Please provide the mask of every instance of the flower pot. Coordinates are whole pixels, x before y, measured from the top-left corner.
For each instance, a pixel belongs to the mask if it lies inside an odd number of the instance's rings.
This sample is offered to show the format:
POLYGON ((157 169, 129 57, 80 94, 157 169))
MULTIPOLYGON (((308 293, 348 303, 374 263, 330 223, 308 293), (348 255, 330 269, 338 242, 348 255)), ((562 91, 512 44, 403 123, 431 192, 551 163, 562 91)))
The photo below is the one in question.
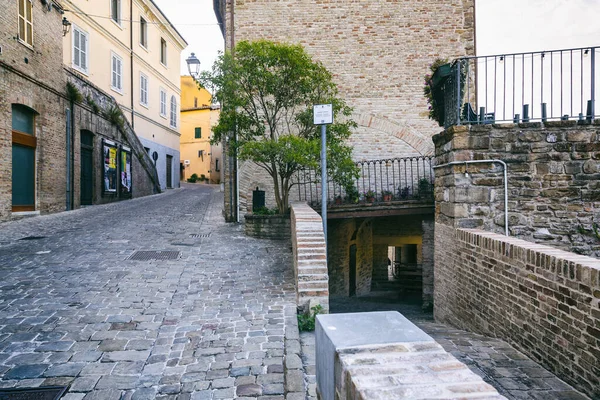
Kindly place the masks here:
POLYGON ((371 203, 375 202, 375 197, 367 197, 366 200, 367 203, 371 203))
POLYGON ((450 63, 446 64, 444 64, 438 67, 431 79, 431 85, 434 89, 435 88, 439 87, 439 85, 443 84, 445 81, 450 75, 452 71, 452 67, 450 63))
POLYGON ((343 201, 341 197, 337 197, 336 199, 335 197, 335 205, 342 205, 343 201))
POLYGON ((382 194, 383 201, 386 202, 391 202, 392 198, 392 195, 390 194, 384 194, 383 196, 382 194))

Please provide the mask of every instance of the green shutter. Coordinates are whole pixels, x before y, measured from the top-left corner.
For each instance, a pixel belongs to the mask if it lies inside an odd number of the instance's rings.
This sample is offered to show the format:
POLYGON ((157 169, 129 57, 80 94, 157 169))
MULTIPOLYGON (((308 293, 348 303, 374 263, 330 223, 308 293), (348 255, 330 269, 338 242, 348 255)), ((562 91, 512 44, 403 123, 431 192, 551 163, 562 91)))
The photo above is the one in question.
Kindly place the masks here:
POLYGON ((197 139, 201 138, 201 129, 200 127, 196 127, 195 130, 195 138, 197 139))

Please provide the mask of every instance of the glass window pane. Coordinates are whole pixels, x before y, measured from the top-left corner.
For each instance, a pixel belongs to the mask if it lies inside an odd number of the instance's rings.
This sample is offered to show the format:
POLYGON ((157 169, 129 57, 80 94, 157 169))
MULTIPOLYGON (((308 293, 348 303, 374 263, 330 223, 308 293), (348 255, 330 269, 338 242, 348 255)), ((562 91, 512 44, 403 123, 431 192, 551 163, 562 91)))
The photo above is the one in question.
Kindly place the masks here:
POLYGON ((34 113, 32 110, 25 106, 17 104, 12 104, 12 129, 20 132, 32 135, 34 134, 34 113))
POLYGON ((25 17, 25 1, 27 0, 19 0, 19 15, 23 17, 25 17))
POLYGON ((27 24, 27 32, 26 41, 29 45, 33 45, 32 40, 32 25, 28 23, 27 24))
POLYGON ((23 40, 25 40, 25 21, 24 19, 20 17, 19 20, 19 38, 23 40))
POLYGON ((31 23, 32 21, 32 5, 31 1, 26 1, 26 17, 27 21, 31 23))

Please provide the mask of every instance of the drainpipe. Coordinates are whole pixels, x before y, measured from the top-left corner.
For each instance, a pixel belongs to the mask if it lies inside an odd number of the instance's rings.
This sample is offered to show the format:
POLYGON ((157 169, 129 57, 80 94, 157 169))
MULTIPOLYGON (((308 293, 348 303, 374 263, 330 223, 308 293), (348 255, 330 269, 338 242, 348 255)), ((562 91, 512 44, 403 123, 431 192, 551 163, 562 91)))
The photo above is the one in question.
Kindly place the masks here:
POLYGON ((505 209, 504 211, 505 231, 505 236, 509 236, 508 213, 508 191, 507 170, 507 166, 505 162, 501 160, 495 159, 489 159, 487 160, 479 160, 457 161, 451 162, 437 166, 434 166, 433 169, 443 168, 443 167, 455 165, 462 165, 484 163, 495 163, 499 164, 503 167, 504 185, 504 205, 505 209))
POLYGON ((134 130, 134 80, 133 73, 134 65, 133 67, 134 62, 133 57, 134 59, 133 44, 133 0, 131 0, 130 3, 130 19, 129 17, 130 23, 130 79, 131 83, 130 88, 131 96, 131 126, 134 130))
POLYGON ((66 211, 71 210, 71 190, 72 192, 71 183, 71 161, 71 144, 70 146, 71 138, 71 112, 72 108, 66 108, 66 211))

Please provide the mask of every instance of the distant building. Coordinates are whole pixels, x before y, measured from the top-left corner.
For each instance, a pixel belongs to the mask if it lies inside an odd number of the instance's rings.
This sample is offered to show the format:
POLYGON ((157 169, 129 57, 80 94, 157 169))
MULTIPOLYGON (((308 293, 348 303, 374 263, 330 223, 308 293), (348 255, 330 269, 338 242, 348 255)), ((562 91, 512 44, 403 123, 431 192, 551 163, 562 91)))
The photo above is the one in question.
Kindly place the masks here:
POLYGON ((211 104, 211 94, 204 89, 199 89, 192 76, 181 76, 181 140, 180 144, 181 164, 181 179, 185 180, 195 174, 199 177, 203 176, 211 183, 221 183, 222 161, 221 144, 210 145, 212 126, 217 123, 219 115, 219 107, 211 104))
POLYGON ((179 120, 180 78, 180 53, 188 44, 152 0, 113 0, 107 1, 63 0, 62 5, 68 10, 66 14, 72 25, 70 33, 64 37, 63 63, 116 99, 149 154, 156 158, 155 162, 161 189, 179 187, 179 167, 180 161, 179 148, 180 124, 179 120))
MULTIPOLYGON (((350 139, 354 160, 368 160, 433 154, 434 147, 430 137, 442 129, 428 118, 428 105, 423 95, 424 75, 429 72, 429 65, 438 58, 453 58, 474 54, 474 0, 368 1, 328 0, 318 2, 298 0, 262 0, 248 1, 214 0, 214 9, 221 26, 226 48, 231 49, 238 41, 263 39, 301 44, 317 60, 322 62, 333 74, 341 95, 355 110, 353 118, 359 126, 350 139)), ((239 172, 225 164, 225 207, 227 218, 235 220, 238 212, 244 213, 251 206, 251 193, 258 182, 270 192, 268 180, 259 168, 249 163, 240 163, 239 172), (236 181, 239 181, 239 204, 229 204, 229 199, 236 199, 236 181)), ((273 206, 273 199, 266 198, 268 205, 273 206)))

